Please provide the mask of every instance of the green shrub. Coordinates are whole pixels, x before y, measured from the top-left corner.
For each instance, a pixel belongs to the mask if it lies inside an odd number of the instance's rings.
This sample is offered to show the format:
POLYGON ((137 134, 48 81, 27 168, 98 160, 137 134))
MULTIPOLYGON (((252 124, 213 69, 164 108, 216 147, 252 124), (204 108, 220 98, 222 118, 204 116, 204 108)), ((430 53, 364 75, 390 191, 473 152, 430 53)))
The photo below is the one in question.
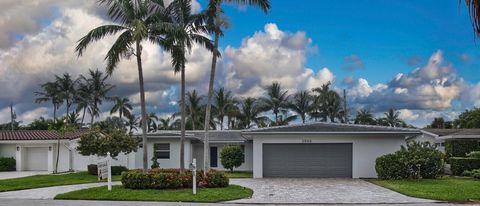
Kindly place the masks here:
MULTIPOLYGON (((191 170, 187 170, 183 172, 177 169, 153 169, 146 172, 142 170, 131 170, 127 172, 122 173, 121 182, 125 188, 134 189, 165 189, 188 188, 192 187, 193 182, 191 170)), ((210 170, 204 177, 203 172, 199 171, 198 170, 197 174, 196 182, 199 187, 224 187, 228 186, 229 181, 225 174, 221 172, 210 170)))
POLYGON ((480 169, 475 169, 473 170, 467 170, 462 173, 462 176, 467 176, 472 177, 478 179, 480 179, 480 169))
POLYGON ((463 139, 459 140, 460 139, 456 139, 454 140, 448 140, 445 142, 445 146, 446 158, 449 159, 452 157, 466 157, 467 154, 473 151, 480 151, 480 141, 478 140, 467 140, 463 139))
POLYGON ((443 168, 442 153, 437 150, 435 146, 427 142, 423 143, 417 142, 410 142, 406 147, 402 146, 399 151, 392 154, 384 155, 376 159, 376 163, 375 167, 378 177, 382 179, 402 179, 411 178, 415 179, 426 178, 436 178, 441 172, 443 168))
POLYGON ((471 152, 466 155, 467 157, 480 159, 480 151, 473 151, 471 152))
POLYGON ((222 150, 220 154, 220 156, 221 162, 224 168, 228 169, 233 172, 233 168, 241 166, 244 161, 245 156, 244 153, 239 145, 226 145, 222 150))
POLYGON ((379 178, 384 179, 402 179, 408 176, 407 171, 404 169, 405 167, 404 163, 400 160, 400 155, 394 154, 388 154, 380 157, 376 159, 376 163, 375 168, 379 178))
POLYGON ((0 157, 0 171, 15 171, 16 169, 16 160, 12 157, 0 157))
POLYGON ((464 171, 468 170, 479 169, 480 167, 480 159, 473 158, 459 157, 453 157, 449 159, 451 167, 452 174, 457 175, 461 175, 464 171))
MULTIPOLYGON (((129 169, 124 166, 113 166, 112 165, 111 170, 112 175, 121 175, 122 172, 127 171, 129 169)), ((87 166, 88 170, 88 173, 92 175, 98 175, 98 168, 96 164, 91 164, 87 166)))

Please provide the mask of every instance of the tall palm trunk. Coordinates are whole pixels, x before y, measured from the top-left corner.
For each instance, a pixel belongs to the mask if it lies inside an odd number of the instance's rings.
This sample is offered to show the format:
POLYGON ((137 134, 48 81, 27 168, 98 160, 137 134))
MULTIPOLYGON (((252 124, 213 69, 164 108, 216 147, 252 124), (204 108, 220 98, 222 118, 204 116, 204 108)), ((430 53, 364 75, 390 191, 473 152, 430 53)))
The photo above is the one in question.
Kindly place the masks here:
POLYGON ((53 117, 55 121, 56 118, 57 106, 54 104, 53 117))
MULTIPOLYGON (((184 169, 184 149, 185 129, 185 115, 186 117, 185 103, 185 67, 183 64, 181 71, 181 103, 182 101, 181 108, 181 136, 180 155, 180 170, 183 171, 184 169)), ((195 121, 192 116, 192 123, 194 129, 195 127, 195 121)))
POLYGON ((83 125, 86 112, 86 107, 83 108, 82 120, 81 121, 81 125, 83 125))
POLYGON ((209 168, 209 133, 208 135, 209 130, 211 113, 211 108, 213 93, 213 87, 215 75, 217 59, 217 53, 219 41, 219 33, 220 25, 218 25, 220 21, 220 16, 221 12, 220 7, 221 1, 217 1, 216 10, 215 30, 214 45, 214 49, 212 59, 211 71, 209 83, 208 94, 204 126, 205 131, 204 134, 204 173, 205 175, 209 168))
POLYGON ((146 112, 145 95, 144 84, 143 75, 143 71, 141 59, 141 55, 142 51, 141 50, 140 41, 136 40, 136 55, 138 71, 139 79, 140 92, 141 106, 141 114, 142 130, 142 134, 143 156, 143 168, 145 172, 148 168, 147 139, 146 135, 147 131, 146 127, 147 125, 147 116, 146 112))

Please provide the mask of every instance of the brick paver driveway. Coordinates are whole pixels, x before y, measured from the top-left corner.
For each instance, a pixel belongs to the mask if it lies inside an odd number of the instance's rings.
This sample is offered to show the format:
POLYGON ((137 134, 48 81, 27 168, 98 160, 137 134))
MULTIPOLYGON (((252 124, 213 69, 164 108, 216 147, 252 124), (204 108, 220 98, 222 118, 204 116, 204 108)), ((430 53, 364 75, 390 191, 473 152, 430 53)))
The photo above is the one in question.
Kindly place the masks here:
POLYGON ((409 197, 359 179, 314 179, 268 178, 262 179, 231 179, 229 183, 239 185, 253 189, 254 193, 252 198, 230 201, 234 203, 256 203, 260 204, 265 203, 283 204, 294 203, 301 204, 299 203, 335 204, 333 203, 348 204, 360 203, 367 204, 375 204, 384 203, 388 204, 399 203, 430 203, 435 201, 409 197))

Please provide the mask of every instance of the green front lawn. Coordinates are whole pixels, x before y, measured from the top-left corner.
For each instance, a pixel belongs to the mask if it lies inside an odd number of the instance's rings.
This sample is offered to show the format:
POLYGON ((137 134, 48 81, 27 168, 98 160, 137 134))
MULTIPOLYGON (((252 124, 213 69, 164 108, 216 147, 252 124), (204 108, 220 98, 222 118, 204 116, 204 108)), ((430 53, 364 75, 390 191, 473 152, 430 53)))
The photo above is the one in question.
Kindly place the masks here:
POLYGON ((433 179, 409 180, 382 180, 372 179, 367 181, 398 192, 408 196, 422 198, 455 202, 459 202, 480 201, 480 181, 471 178, 449 177, 441 177, 443 178, 433 179))
POLYGON ((251 178, 253 177, 253 173, 249 171, 233 171, 235 172, 226 171, 225 173, 227 177, 232 178, 251 178))
MULTIPOLYGON (((49 175, 37 175, 33 176, 10 179, 0 180, 0 192, 28 189, 39 188, 43 187, 56 186, 77 184, 90 183, 98 182, 97 176, 91 175, 86 172, 81 172, 77 173, 61 174, 55 175, 51 174, 49 175)), ((115 182, 120 180, 120 176, 113 176, 112 178, 115 182)))
POLYGON ((54 199, 83 200, 102 200, 125 201, 154 201, 177 202, 219 202, 238 199, 247 198, 252 196, 253 192, 251 189, 242 187, 237 185, 231 185, 225 188, 198 188, 196 195, 192 195, 192 188, 184 189, 156 190, 138 190, 126 189, 121 186, 113 186, 112 191, 108 191, 106 186, 99 187, 80 190, 57 195, 54 199))

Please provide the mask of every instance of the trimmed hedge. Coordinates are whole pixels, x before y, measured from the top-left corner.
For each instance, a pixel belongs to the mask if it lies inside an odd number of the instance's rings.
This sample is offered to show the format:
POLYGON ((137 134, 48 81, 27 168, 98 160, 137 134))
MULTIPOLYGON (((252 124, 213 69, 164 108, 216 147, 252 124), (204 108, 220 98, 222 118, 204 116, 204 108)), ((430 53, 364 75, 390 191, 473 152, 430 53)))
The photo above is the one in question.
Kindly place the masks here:
POLYGON ((462 175, 462 173, 469 170, 480 169, 480 159, 474 158, 457 157, 453 157, 449 159, 451 167, 452 174, 457 175, 462 175))
MULTIPOLYGON (((111 171, 112 175, 121 175, 123 171, 124 172, 129 171, 125 166, 111 166, 111 171)), ((96 164, 91 164, 87 166, 88 168, 88 173, 92 175, 98 175, 98 168, 96 164)))
POLYGON ((0 157, 0 171, 15 171, 16 169, 16 160, 12 157, 0 157))
POLYGON ((447 140, 445 143, 445 148, 446 158, 448 159, 454 157, 466 157, 467 154, 473 151, 480 151, 480 141, 476 140, 473 140, 458 139, 454 140, 447 140))
POLYGON ((443 168, 442 153, 436 149, 435 145, 433 145, 427 142, 423 143, 417 142, 410 142, 406 147, 402 146, 398 152, 381 156, 377 158, 375 167, 378 177, 382 179, 403 179, 410 178, 414 179, 429 178, 436 178, 441 172, 443 168))
MULTIPOLYGON (((177 169, 153 169, 146 172, 142 170, 133 170, 123 173, 121 179, 122 184, 125 188, 134 189, 167 189, 188 188, 192 187, 193 180, 192 179, 192 174, 190 170, 186 170, 183 172, 177 169)), ((202 170, 197 172, 196 184, 200 187, 207 187, 211 188, 218 187, 227 187, 229 184, 229 179, 223 172, 219 172, 214 170, 209 170, 204 177, 202 170)))

